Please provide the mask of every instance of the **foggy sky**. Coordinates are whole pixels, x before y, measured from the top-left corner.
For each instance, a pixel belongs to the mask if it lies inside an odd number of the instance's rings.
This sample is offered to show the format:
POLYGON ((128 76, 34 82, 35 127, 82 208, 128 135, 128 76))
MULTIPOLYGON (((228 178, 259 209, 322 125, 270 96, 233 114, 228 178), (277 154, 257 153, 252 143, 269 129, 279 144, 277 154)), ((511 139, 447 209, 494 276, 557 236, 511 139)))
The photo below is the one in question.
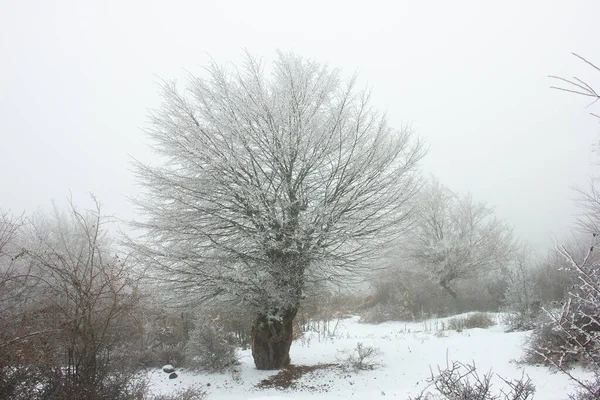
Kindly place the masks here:
POLYGON ((151 161, 142 129, 147 122, 148 109, 159 107, 158 85, 159 79, 184 78, 187 71, 199 75, 212 56, 218 63, 240 62, 244 49, 269 61, 278 47, 341 68, 346 77, 358 71, 361 85, 372 87, 374 104, 387 111, 392 126, 410 125, 431 147, 422 167, 456 192, 471 192, 476 200, 485 200, 515 228, 515 234, 543 254, 553 241, 565 238, 577 214, 572 186, 584 186, 600 156, 592 152, 592 145, 600 139, 600 123, 589 115, 588 100, 549 89, 548 75, 575 76, 600 84, 600 75, 569 54, 574 51, 600 64, 600 1, 370 1, 83 1, 77 0, 37 1, 1 0, 0 6, 0 208, 17 213, 50 207, 53 198, 60 206, 71 193, 76 204, 87 205, 87 192, 93 192, 104 205, 104 211, 128 221, 135 214, 126 197, 138 191, 130 167, 130 156, 151 161))

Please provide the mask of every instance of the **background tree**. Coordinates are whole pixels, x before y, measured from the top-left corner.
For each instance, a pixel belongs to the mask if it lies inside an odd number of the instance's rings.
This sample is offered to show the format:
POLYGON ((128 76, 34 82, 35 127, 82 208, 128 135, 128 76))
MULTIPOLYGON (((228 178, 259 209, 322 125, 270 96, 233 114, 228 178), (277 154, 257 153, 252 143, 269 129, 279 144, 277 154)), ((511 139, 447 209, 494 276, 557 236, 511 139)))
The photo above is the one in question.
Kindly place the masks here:
POLYGON ((492 209, 482 202, 475 202, 470 195, 458 196, 433 178, 420 193, 415 216, 415 224, 407 236, 404 250, 410 263, 427 270, 439 284, 443 288, 455 299, 459 296, 452 286, 455 281, 476 277, 502 267, 509 259, 514 247, 512 232, 504 222, 495 217, 492 209))
POLYGON ((146 234, 132 246, 155 268, 158 277, 170 283, 173 296, 192 301, 220 300, 247 304, 255 313, 252 344, 255 363, 258 369, 276 369, 288 364, 293 321, 306 288, 316 281, 342 282, 368 266, 368 259, 382 243, 403 231, 411 209, 409 201, 419 188, 419 177, 415 167, 424 154, 423 146, 406 129, 396 130, 388 126, 385 118, 370 106, 368 92, 355 90, 355 78, 343 83, 338 71, 291 54, 278 53, 269 76, 260 61, 248 56, 242 69, 227 70, 214 64, 207 67, 205 77, 191 77, 185 93, 179 93, 174 83, 165 83, 163 88, 164 106, 151 114, 151 127, 148 131, 163 166, 136 165, 139 180, 148 191, 136 201, 145 220, 136 223, 146 234))
POLYGON ((8 211, 4 212, 0 210, 0 318, 6 317, 12 308, 23 299, 25 288, 22 281, 27 277, 28 271, 17 269, 18 259, 22 256, 22 252, 18 245, 17 237, 22 229, 23 222, 22 217, 13 216, 8 211))
POLYGON ((525 246, 519 246, 515 251, 512 261, 504 274, 507 281, 507 286, 504 295, 503 303, 505 311, 507 311, 505 322, 508 326, 509 330, 528 330, 533 329, 540 310, 541 302, 541 296, 536 291, 535 271, 532 264, 532 258, 530 249, 525 246))

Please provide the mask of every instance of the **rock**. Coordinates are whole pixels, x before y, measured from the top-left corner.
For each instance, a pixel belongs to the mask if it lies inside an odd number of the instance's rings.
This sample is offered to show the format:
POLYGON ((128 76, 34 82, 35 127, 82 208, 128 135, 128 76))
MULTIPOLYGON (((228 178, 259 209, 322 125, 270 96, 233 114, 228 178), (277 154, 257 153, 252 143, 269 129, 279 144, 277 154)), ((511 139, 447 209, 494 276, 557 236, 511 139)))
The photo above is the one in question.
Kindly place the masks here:
POLYGON ((171 374, 170 372, 169 379, 174 379, 178 377, 177 373, 173 372, 171 374))
POLYGON ((162 370, 166 373, 171 373, 175 372, 175 368, 171 365, 169 364, 162 366, 162 370))

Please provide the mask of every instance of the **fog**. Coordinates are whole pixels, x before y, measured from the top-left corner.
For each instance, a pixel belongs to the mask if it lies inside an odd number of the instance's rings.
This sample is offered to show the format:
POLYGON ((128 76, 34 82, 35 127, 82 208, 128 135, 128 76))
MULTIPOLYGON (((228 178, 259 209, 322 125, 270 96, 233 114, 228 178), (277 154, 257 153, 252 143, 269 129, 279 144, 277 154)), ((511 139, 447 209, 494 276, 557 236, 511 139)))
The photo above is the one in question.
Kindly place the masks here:
POLYGON ((163 79, 185 79, 187 73, 202 74, 202 67, 214 59, 218 64, 240 62, 244 50, 268 60, 274 57, 275 49, 290 50, 342 70, 346 77, 358 72, 360 85, 372 87, 374 104, 386 111, 393 126, 410 125, 430 148, 422 167, 456 192, 468 192, 494 206, 498 215, 514 226, 515 234, 541 253, 568 234, 577 215, 573 187, 583 187, 600 157, 591 150, 600 137, 600 123, 589 114, 588 100, 549 88, 553 83, 547 75, 574 76, 592 82, 600 82, 600 76, 570 53, 575 52, 599 64, 600 5, 599 1, 509 1, 493 3, 476 1, 379 2, 321 1, 286 2, 268 1, 119 1, 86 2, 65 0, 54 2, 4 0, 0 14, 0 208, 18 213, 49 207, 54 199, 61 205, 71 193, 74 203, 86 205, 91 191, 103 202, 105 211, 127 221, 135 215, 128 198, 139 190, 130 169, 131 158, 152 160, 143 131, 149 110, 159 106, 158 83, 163 79))

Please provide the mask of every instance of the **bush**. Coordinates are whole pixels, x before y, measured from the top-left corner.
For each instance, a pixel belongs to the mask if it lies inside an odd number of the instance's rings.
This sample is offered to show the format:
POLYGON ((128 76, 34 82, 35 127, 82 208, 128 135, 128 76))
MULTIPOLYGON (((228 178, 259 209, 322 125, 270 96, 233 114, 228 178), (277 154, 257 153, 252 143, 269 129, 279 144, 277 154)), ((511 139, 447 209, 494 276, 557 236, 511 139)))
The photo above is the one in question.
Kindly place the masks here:
MULTIPOLYGON (((561 248, 561 252, 570 265, 573 272, 577 277, 577 284, 572 287, 562 304, 562 309, 553 311, 546 311, 546 319, 533 333, 527 354, 526 360, 530 362, 543 362, 551 365, 567 375, 579 385, 579 391, 572 398, 580 400, 595 399, 600 398, 598 379, 592 382, 584 382, 579 380, 570 373, 569 368, 571 364, 578 362, 588 366, 598 375, 600 371, 600 259, 593 253, 593 244, 579 262, 575 261, 575 256, 565 248, 561 248)), ((598 234, 593 234, 595 242, 598 234)))
POLYGON ((492 382, 493 373, 490 371, 482 376, 479 375, 474 364, 471 365, 454 362, 443 370, 438 368, 438 375, 432 374, 428 385, 419 396, 410 400, 426 400, 434 398, 432 393, 425 393, 428 388, 432 386, 442 399, 453 400, 525 400, 532 399, 535 391, 535 388, 528 377, 522 376, 521 379, 509 381, 499 376, 498 377, 508 385, 510 389, 508 392, 500 391, 502 397, 492 392, 492 382))
POLYGON ((166 364, 171 364, 175 366, 182 366, 185 360, 185 354, 184 347, 189 338, 189 334, 192 326, 191 318, 189 312, 173 309, 169 309, 164 306, 165 301, 156 293, 151 293, 154 295, 146 297, 136 319, 138 335, 135 339, 136 345, 139 349, 137 356, 138 366, 144 368, 159 367, 166 364))
POLYGON ((405 307, 401 304, 378 304, 361 312, 361 316, 360 323, 377 324, 390 321, 410 321, 414 319, 411 310, 405 307))
POLYGON ((485 329, 496 324, 486 313, 472 313, 465 317, 459 317, 453 318, 448 321, 448 328, 460 332, 465 329, 481 328, 485 329))
POLYGON ((576 352, 564 352, 564 346, 569 343, 568 335, 561 329, 557 329, 553 319, 545 315, 540 317, 536 327, 533 331, 528 344, 525 350, 525 362, 534 364, 542 363, 551 365, 557 362, 559 365, 568 366, 580 359, 576 352))
POLYGON ((541 265, 531 271, 531 276, 534 283, 534 289, 539 301, 543 304, 549 304, 553 302, 560 302, 566 297, 570 289, 577 280, 577 275, 573 270, 565 259, 558 251, 553 251, 541 265))
POLYGON ((498 273, 491 273, 475 278, 466 279, 455 282, 455 289, 459 296, 455 299, 435 281, 417 269, 399 268, 386 271, 376 278, 372 284, 375 290, 371 307, 362 307, 360 314, 365 322, 376 323, 394 320, 420 320, 435 317, 441 317, 469 311, 498 311, 505 291, 506 283, 505 277, 498 273))
POLYGON ((381 354, 379 349, 369 346, 364 346, 360 341, 352 352, 346 354, 345 358, 339 360, 343 369, 355 372, 363 370, 372 370, 379 364, 375 361, 381 354))
POLYGON ((508 313, 504 321, 508 328, 507 331, 521 331, 533 329, 540 310, 540 302, 536 293, 534 275, 531 267, 530 254, 526 248, 522 248, 516 255, 514 264, 506 272, 507 287, 504 294, 503 309, 508 313))
POLYGON ((526 360, 530 362, 543 362, 554 366, 563 371, 576 361, 590 366, 596 371, 600 371, 600 262, 593 260, 591 253, 593 248, 591 247, 588 254, 581 263, 577 263, 571 254, 565 248, 561 249, 566 259, 570 261, 572 268, 577 274, 578 284, 572 287, 567 297, 563 302, 560 310, 546 311, 544 320, 538 328, 534 330, 528 350, 526 360))
POLYGON ((597 372, 595 379, 593 381, 585 382, 579 382, 580 389, 574 394, 568 397, 572 400, 596 400, 600 398, 600 377, 597 372))
POLYGON ((191 368, 197 370, 204 370, 210 372, 221 372, 228 368, 238 364, 235 346, 229 343, 227 335, 217 321, 213 320, 202 321, 198 319, 197 326, 190 332, 190 339, 185 347, 186 359, 186 365, 191 368))
POLYGON ((203 400, 207 399, 206 392, 201 388, 197 386, 192 386, 185 389, 181 389, 175 393, 170 395, 162 395, 154 396, 149 400, 203 400))
POLYGON ((113 374, 100 376, 98 382, 91 384, 84 384, 80 381, 71 380, 66 378, 61 368, 56 367, 26 366, 0 367, 0 398, 4 399, 25 400, 107 400, 117 399, 142 400, 147 398, 147 381, 132 373, 122 373, 118 371, 113 374))
POLYGON ((507 329, 505 330, 508 332, 523 331, 534 330, 538 325, 539 310, 535 312, 528 313, 514 312, 507 312, 504 316, 502 320, 507 329))

